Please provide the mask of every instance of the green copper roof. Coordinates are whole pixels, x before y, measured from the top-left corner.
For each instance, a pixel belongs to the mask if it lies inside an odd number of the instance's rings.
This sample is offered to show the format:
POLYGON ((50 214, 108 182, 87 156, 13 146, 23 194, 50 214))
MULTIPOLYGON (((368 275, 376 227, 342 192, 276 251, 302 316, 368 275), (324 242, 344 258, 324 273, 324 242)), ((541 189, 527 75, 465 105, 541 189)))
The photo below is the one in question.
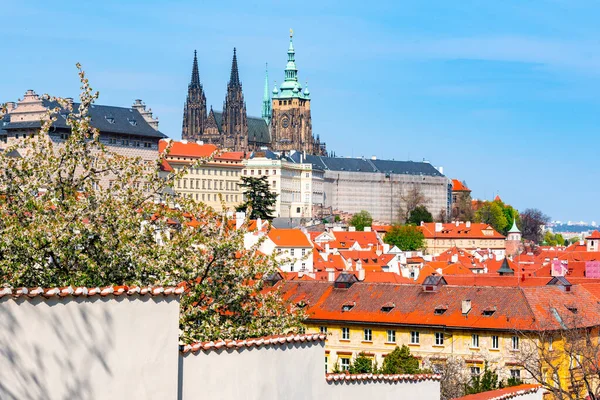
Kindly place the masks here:
POLYGON ((274 98, 284 99, 293 98, 309 99, 309 96, 304 94, 302 90, 302 87, 298 79, 298 71, 295 62, 295 52, 293 44, 293 31, 290 29, 290 43, 288 49, 288 59, 285 70, 285 77, 284 81, 281 85, 278 93, 273 89, 274 98))
POLYGON ((516 218, 513 219, 513 224, 512 228, 507 232, 509 233, 521 233, 516 224, 516 218))
POLYGON ((271 109, 271 100, 268 83, 268 66, 266 63, 265 77, 265 81, 263 98, 262 111, 262 117, 268 125, 270 122, 272 114, 271 109))

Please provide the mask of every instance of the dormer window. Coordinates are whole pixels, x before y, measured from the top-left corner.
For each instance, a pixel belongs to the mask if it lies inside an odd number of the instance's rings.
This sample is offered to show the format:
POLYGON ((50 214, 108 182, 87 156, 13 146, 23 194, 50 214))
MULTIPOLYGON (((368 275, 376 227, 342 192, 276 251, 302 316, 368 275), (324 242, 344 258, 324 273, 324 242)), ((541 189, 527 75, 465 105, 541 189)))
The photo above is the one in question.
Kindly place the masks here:
POLYGON ((495 312, 496 310, 492 308, 488 308, 483 310, 482 315, 488 317, 492 316, 495 312))
POLYGON ((576 306, 566 306, 566 308, 574 314, 577 314, 578 312, 578 310, 576 306))
POLYGON ((109 115, 104 117, 106 118, 104 119, 106 119, 108 123, 113 124, 115 123, 115 120, 113 116, 109 115))
POLYGON ((128 121, 132 126, 136 126, 137 125, 137 121, 134 119, 128 119, 128 121))
POLYGON ((342 305, 342 312, 347 312, 353 309, 356 303, 354 302, 350 303, 346 303, 342 305))
POLYGON ((447 310, 447 306, 442 305, 438 305, 434 310, 434 314, 437 315, 443 315, 447 310))
POLYGON ((381 307, 381 311, 386 313, 391 311, 391 310, 395 308, 395 304, 393 303, 386 303, 381 307))
POLYGON ((306 301, 302 300, 300 301, 295 305, 298 305, 296 306, 300 308, 304 308, 309 304, 306 301))

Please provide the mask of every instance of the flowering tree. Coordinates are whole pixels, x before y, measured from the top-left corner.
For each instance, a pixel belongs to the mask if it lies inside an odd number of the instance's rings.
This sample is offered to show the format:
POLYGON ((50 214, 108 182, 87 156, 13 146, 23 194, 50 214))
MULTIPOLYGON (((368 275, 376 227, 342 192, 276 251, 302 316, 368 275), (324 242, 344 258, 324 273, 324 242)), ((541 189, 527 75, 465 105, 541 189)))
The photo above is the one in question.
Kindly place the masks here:
POLYGON ((257 251, 261 241, 251 248, 244 249, 244 235, 248 233, 247 220, 240 229, 227 216, 191 199, 168 196, 172 182, 186 172, 182 171, 162 179, 157 173, 164 154, 151 164, 117 154, 100 142, 100 132, 93 127, 88 111, 99 95, 91 89, 84 72, 78 64, 81 87, 80 103, 76 111, 66 99, 43 96, 51 108, 38 129, 28 132, 28 136, 0 153, 0 161, 4 167, 0 174, 0 285, 26 287, 129 285, 185 285, 187 290, 181 302, 181 326, 183 342, 221 338, 238 338, 288 332, 299 327, 300 315, 293 307, 284 303, 276 290, 264 291, 262 277, 277 268, 276 260, 257 251), (54 142, 48 133, 58 117, 65 118, 70 133, 63 143, 54 142))

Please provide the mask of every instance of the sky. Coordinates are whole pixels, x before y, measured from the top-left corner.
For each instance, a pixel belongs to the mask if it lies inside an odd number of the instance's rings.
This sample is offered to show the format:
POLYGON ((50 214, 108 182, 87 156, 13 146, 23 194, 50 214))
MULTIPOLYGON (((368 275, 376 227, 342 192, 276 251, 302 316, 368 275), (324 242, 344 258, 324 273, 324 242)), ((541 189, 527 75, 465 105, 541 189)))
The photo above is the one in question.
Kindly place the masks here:
POLYGON ((421 161, 426 160, 443 169, 446 176, 466 181, 475 198, 490 199, 497 195, 518 209, 539 208, 553 219, 599 221, 600 169, 596 159, 600 153, 600 40, 600 2, 571 0, 503 1, 328 1, 125 1, 87 2, 64 0, 60 2, 13 1, 3 5, 0 75, 0 101, 16 101, 27 89, 64 97, 78 97, 79 87, 75 64, 80 61, 93 87, 101 93, 98 103, 126 107, 140 97, 160 120, 159 130, 175 139, 180 139, 183 110, 195 48, 198 52, 200 76, 209 105, 221 111, 229 76, 233 50, 235 46, 248 114, 260 117, 265 67, 268 62, 270 86, 282 82, 287 56, 289 29, 293 28, 299 79, 310 87, 313 130, 339 156, 421 161))

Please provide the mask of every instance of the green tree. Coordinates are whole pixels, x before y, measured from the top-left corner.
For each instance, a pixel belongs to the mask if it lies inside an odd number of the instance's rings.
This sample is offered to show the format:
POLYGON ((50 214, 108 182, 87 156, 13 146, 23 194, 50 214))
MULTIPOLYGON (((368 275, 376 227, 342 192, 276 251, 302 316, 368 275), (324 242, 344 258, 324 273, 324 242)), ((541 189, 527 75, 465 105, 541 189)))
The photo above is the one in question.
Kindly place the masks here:
POLYGON ((422 221, 423 222, 433 222, 433 218, 432 214, 428 211, 426 207, 422 205, 419 205, 412 210, 409 217, 407 221, 408 224, 420 225, 422 221))
POLYGON ((354 360, 350 366, 349 371, 351 374, 368 373, 373 373, 373 361, 369 358, 368 358, 364 352, 360 352, 354 360))
POLYGON ((394 225, 384 237, 384 242, 393 246, 396 246, 400 249, 406 251, 413 251, 425 248, 425 239, 423 233, 419 227, 412 225, 394 225))
POLYGON ((557 242, 555 236, 552 232, 548 231, 546 231, 544 235, 543 242, 545 245, 552 246, 556 246, 557 244, 557 242))
POLYGON ((465 394, 474 394, 494 390, 499 388, 500 384, 497 373, 489 368, 487 360, 485 363, 483 374, 472 376, 470 383, 466 385, 465 394))
POLYGON ((572 238, 568 240, 569 244, 573 244, 576 243, 581 240, 579 237, 572 237, 572 238))
POLYGON ((168 196, 174 180, 188 172, 183 170, 166 177, 158 176, 163 155, 154 163, 146 163, 139 158, 129 158, 115 153, 103 144, 88 112, 98 97, 78 64, 82 90, 77 110, 68 100, 46 96, 46 100, 56 105, 42 121, 40 130, 12 144, 0 154, 0 216, 0 286, 37 287, 132 285, 185 285, 187 290, 181 300, 180 325, 183 342, 224 338, 241 338, 289 332, 299 327, 302 316, 293 305, 288 305, 276 290, 264 291, 262 280, 255 278, 276 271, 278 266, 275 256, 266 256, 257 251, 262 241, 249 248, 243 247, 248 221, 239 229, 227 216, 189 198, 168 196), (58 144, 49 134, 52 124, 60 115, 69 127, 67 138, 58 144))
POLYGON ((238 211, 242 211, 247 212, 251 210, 249 213, 250 219, 255 219, 259 218, 267 220, 273 219, 274 206, 276 205, 277 194, 270 190, 267 178, 268 177, 264 176, 259 178, 251 177, 241 177, 242 181, 240 185, 244 190, 246 201, 235 209, 238 211))
POLYGON ((420 373, 419 362, 415 357, 411 355, 410 350, 406 345, 402 345, 402 347, 397 347, 385 357, 380 373, 387 374, 416 374, 420 373))
POLYGON ((500 202, 496 201, 492 202, 485 202, 481 208, 476 211, 475 216, 475 222, 485 223, 491 225, 496 231, 501 232, 505 232, 508 223, 502 207, 500 202))
POLYGON ((372 225, 373 219, 370 213, 366 209, 354 214, 349 223, 350 225, 355 227, 357 231, 363 231, 365 227, 369 227, 372 225))
POLYGON ((507 222, 506 226, 499 232, 504 235, 507 235, 508 231, 512 228, 515 217, 517 222, 517 226, 521 225, 520 224, 520 219, 518 211, 511 206, 503 203, 501 203, 502 210, 507 222))

